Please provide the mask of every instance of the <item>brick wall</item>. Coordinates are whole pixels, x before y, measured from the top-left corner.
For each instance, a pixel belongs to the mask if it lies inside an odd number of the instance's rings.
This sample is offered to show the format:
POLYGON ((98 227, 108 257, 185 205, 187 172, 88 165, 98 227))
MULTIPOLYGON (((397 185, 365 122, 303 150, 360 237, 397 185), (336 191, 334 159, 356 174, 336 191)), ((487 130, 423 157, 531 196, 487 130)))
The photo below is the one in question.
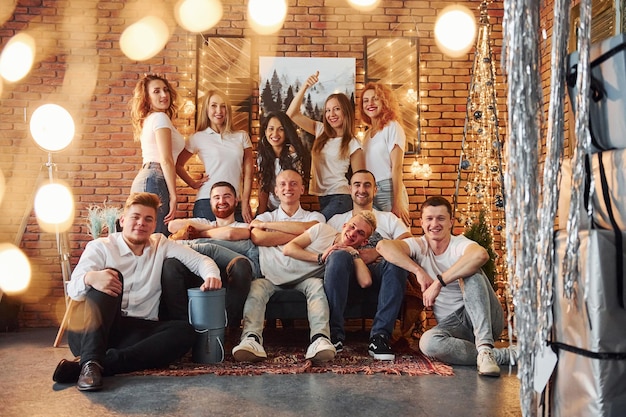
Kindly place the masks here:
MULTIPOLYGON (((28 31, 37 41, 36 61, 30 74, 18 83, 3 83, 0 98, 0 168, 6 180, 6 194, 1 203, 0 242, 13 242, 18 234, 21 220, 25 212, 30 216, 20 245, 30 258, 33 269, 33 280, 28 291, 18 297, 22 302, 20 322, 23 326, 57 326, 64 311, 63 288, 54 235, 40 232, 29 206, 36 181, 47 155, 35 145, 29 134, 28 120, 35 109, 48 101, 60 104, 70 111, 76 123, 76 136, 70 148, 52 156, 60 177, 71 186, 76 198, 76 219, 69 235, 71 244, 71 262, 74 266, 89 237, 85 222, 86 208, 92 204, 108 203, 122 206, 141 161, 139 144, 133 142, 127 102, 139 77, 146 72, 164 73, 179 90, 185 88, 195 92, 195 55, 189 51, 195 48, 195 38, 176 26, 171 10, 176 1, 138 2, 81 0, 49 1, 19 0, 11 16, 0 12, 0 47, 4 47, 14 34, 28 31), (144 62, 132 62, 119 50, 119 37, 125 27, 149 11, 164 18, 172 34, 164 50, 155 57, 144 62)), ((348 6, 346 0, 289 0, 288 16, 282 30, 275 35, 259 37, 247 26, 244 1, 223 0, 224 19, 206 35, 254 37, 260 55, 334 57, 356 57, 358 98, 364 82, 364 36, 419 36, 421 44, 422 148, 434 173, 428 180, 413 178, 410 169, 412 156, 405 159, 405 182, 409 190, 414 233, 420 233, 416 216, 418 205, 429 195, 453 196, 454 192, 473 57, 472 53, 461 59, 445 58, 435 45, 432 30, 438 12, 450 3, 432 0, 412 1, 384 0, 374 13, 361 13, 348 6)), ((502 30, 502 2, 494 2, 489 5, 495 61, 500 62, 502 30)), ((501 126, 506 126, 505 85, 500 72, 500 65, 496 65, 501 126)), ((179 215, 184 216, 194 194, 181 195, 179 215)), ((465 1, 466 5, 478 14, 479 1, 465 1)), ((178 119, 179 126, 189 126, 190 119, 178 119)), ((257 79, 252 95, 259 97, 257 79)), ((254 141, 259 132, 252 131, 254 141)))

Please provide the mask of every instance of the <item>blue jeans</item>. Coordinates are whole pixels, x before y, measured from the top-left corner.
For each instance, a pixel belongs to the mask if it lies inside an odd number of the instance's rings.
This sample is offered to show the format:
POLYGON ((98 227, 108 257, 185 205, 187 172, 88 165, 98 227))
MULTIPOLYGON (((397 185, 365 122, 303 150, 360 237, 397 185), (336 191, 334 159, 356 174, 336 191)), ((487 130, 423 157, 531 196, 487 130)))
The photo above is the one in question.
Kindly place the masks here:
MULTIPOLYGON (((274 284, 267 279, 261 278, 253 281, 246 301, 244 307, 244 324, 241 339, 242 340, 251 335, 256 335, 259 339, 261 344, 263 344, 262 334, 265 317, 266 306, 271 296, 277 291, 282 291, 281 287, 274 284)), ((328 338, 330 336, 329 325, 329 309, 327 300, 324 291, 323 281, 319 278, 308 278, 290 287, 299 291, 305 295, 307 300, 307 311, 310 330, 310 338, 317 334, 320 334, 328 338)))
POLYGON ((378 291, 378 304, 370 334, 372 336, 381 334, 389 338, 393 331, 404 297, 408 275, 407 271, 385 260, 369 264, 368 267, 372 275, 373 284, 371 288, 362 289, 357 285, 354 270, 354 261, 348 252, 340 250, 330 254, 326 261, 324 280, 324 287, 328 299, 330 311, 330 324, 331 338, 333 342, 345 340, 344 313, 348 298, 356 293, 366 291, 378 291))
MULTIPOLYGON (((193 211, 193 217, 204 218, 213 221, 217 220, 211 208, 210 199, 200 199, 195 201, 193 211)), ((242 204, 238 203, 235 209, 235 220, 239 222, 244 222, 241 211, 241 205, 242 204)))
POLYGON ((334 195, 319 196, 318 198, 320 206, 320 211, 324 216, 327 221, 336 214, 340 214, 345 213, 353 209, 353 204, 351 195, 347 194, 332 194, 334 195))
POLYGON ((221 268, 220 263, 223 259, 227 264, 234 256, 243 255, 250 261, 254 278, 258 278, 262 276, 259 263, 259 254, 258 247, 249 239, 235 241, 231 241, 208 238, 200 238, 195 240, 181 241, 181 243, 188 245, 198 252, 211 257, 221 268))
MULTIPOLYGON (((392 179, 388 179, 377 182, 377 192, 373 200, 373 208, 380 211, 385 211, 390 212, 392 209, 394 199, 394 195, 393 184, 392 179)), ((401 191, 403 196, 403 200, 407 203, 408 208, 408 194, 404 186, 401 191)))
POLYGON ((142 168, 137 175, 134 180, 131 187, 131 192, 148 192, 156 194, 159 198, 161 202, 161 206, 157 209, 157 226, 155 232, 169 236, 169 232, 164 222, 164 218, 169 212, 170 197, 163 173, 158 163, 143 164, 147 168, 142 168))
POLYGON ((504 325, 504 315, 502 307, 486 276, 481 272, 466 278, 461 278, 464 305, 441 321, 433 328, 425 332, 420 340, 420 350, 427 355, 451 364, 464 365, 476 365, 477 347, 483 345, 492 345, 502 332, 504 325))

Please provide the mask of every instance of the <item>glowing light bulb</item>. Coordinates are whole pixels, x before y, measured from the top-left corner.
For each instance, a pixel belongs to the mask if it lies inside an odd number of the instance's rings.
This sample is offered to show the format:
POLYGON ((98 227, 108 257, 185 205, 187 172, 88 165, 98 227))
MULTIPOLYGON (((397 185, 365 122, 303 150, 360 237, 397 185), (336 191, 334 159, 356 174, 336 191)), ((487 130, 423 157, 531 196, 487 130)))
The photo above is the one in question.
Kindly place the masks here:
POLYGON ((75 133, 74 121, 68 111, 64 108, 55 104, 45 104, 36 109, 32 115, 30 122, 30 131, 36 143, 43 149, 49 152, 54 152, 59 151, 67 147, 71 142, 75 133))
POLYGON ((29 35, 25 33, 19 33, 12 38, 5 46, 0 56, 0 75, 6 80, 10 82, 14 82, 18 81, 27 75, 32 67, 34 61, 35 51, 35 40, 29 35))
POLYGON ((125 55, 132 60, 139 61, 143 61, 151 58, 161 51, 164 47, 169 37, 169 30, 166 24, 160 18, 153 16, 147 16, 127 27, 123 32, 120 38, 120 48, 125 55))
POLYGON ((380 0, 348 0, 348 3, 354 8, 361 11, 371 11, 375 9, 378 5, 380 2, 380 0))
POLYGON ((20 249, 12 244, 6 243, 0 243, 0 264, 2 267, 0 270, 0 289, 8 294, 18 293, 24 291, 30 283, 31 279, 31 268, 28 259, 20 249))
POLYGON ((254 31, 262 35, 272 34, 279 30, 282 26, 286 16, 287 8, 287 4, 285 0, 250 0, 248 4, 248 22, 254 31))
POLYGON ((223 15, 223 8, 220 0, 179 0, 175 7, 175 14, 178 24, 185 29, 191 32, 201 33, 215 26, 221 19, 223 15))
POLYGON ((443 53, 451 57, 456 58, 460 57, 467 53, 472 47, 476 33, 476 27, 475 16, 467 7, 459 5, 452 5, 443 9, 436 21, 434 29, 436 44, 443 53))
POLYGON ((35 212, 39 225, 43 231, 53 233, 67 231, 71 226, 74 219, 74 201, 72 193, 67 186, 59 183, 48 183, 39 188, 35 196, 34 205, 35 212))

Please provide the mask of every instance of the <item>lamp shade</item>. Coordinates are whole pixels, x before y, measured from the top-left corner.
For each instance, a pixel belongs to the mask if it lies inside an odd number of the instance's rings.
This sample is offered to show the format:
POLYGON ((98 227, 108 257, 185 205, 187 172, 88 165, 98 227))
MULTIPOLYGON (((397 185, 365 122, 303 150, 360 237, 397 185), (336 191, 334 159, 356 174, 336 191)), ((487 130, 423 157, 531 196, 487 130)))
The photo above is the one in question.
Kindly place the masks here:
POLYGON ((476 34, 476 22, 474 14, 465 6, 457 5, 452 5, 443 9, 436 21, 434 31, 436 44, 445 55, 455 58, 461 57, 469 51, 473 45, 476 34))
POLYGON ((49 152, 54 152, 59 151, 67 147, 71 142, 75 133, 75 127, 73 119, 67 110, 60 106, 55 104, 45 104, 36 109, 32 115, 30 122, 30 131, 33 138, 38 145, 43 149, 49 152))
POLYGON ((43 231, 52 233, 59 232, 64 232, 70 228, 74 219, 74 201, 72 193, 68 187, 58 182, 50 182, 40 187, 35 196, 34 205, 35 212, 39 225, 43 231))
POLYGON ((3 265, 0 269, 0 289, 8 294, 12 294, 22 292, 29 286, 31 279, 31 268, 27 257, 19 248, 12 244, 6 243, 0 243, 0 265, 3 265))

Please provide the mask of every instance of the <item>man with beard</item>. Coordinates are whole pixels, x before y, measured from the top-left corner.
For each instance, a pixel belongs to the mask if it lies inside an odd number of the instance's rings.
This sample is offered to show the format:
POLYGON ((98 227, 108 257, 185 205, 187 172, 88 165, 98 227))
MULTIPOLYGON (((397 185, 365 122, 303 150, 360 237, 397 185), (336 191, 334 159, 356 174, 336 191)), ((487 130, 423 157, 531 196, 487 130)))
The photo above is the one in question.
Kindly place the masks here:
POLYGON ((195 331, 187 320, 160 321, 158 316, 161 291, 161 278, 164 259, 175 258, 195 273, 204 278, 200 286, 201 291, 220 289, 222 285, 217 266, 210 258, 167 239, 163 234, 155 233, 159 197, 154 194, 142 192, 131 194, 127 200, 120 223, 124 230, 88 243, 73 273, 67 288, 68 294, 74 301, 68 328, 68 343, 73 354, 80 357, 79 361, 61 360, 53 375, 53 381, 60 383, 77 383, 77 388, 82 391, 95 391, 102 388, 102 375, 106 376, 151 368, 163 367, 185 354, 194 343, 195 331))
POLYGON ((394 360, 395 356, 389 344, 389 339, 393 331, 398 314, 403 302, 408 275, 406 271, 382 259, 375 249, 378 242, 383 239, 404 239, 410 237, 411 233, 403 222, 393 213, 373 210, 373 200, 377 190, 374 174, 367 170, 359 170, 352 175, 350 182, 353 210, 346 213, 334 215, 327 223, 339 231, 353 215, 366 211, 374 211, 377 227, 365 246, 359 248, 360 259, 367 265, 372 276, 373 284, 370 288, 365 289, 358 283, 354 273, 356 261, 344 252, 337 252, 330 255, 326 263, 326 269, 324 277, 324 285, 330 308, 330 319, 331 339, 336 349, 341 352, 345 340, 344 313, 348 298, 363 296, 364 291, 375 291, 378 295, 378 305, 370 333, 369 355, 378 360, 394 360))
MULTIPOLYGON (((212 211, 216 218, 215 222, 203 218, 177 219, 169 223, 170 239, 194 239, 180 242, 203 254, 212 258, 220 268, 223 285, 226 289, 226 307, 229 326, 239 328, 242 317, 243 306, 247 297, 253 277, 260 276, 258 257, 258 249, 250 239, 248 224, 235 221, 235 211, 237 200, 235 188, 229 182, 216 182, 211 188, 210 201, 212 211)), ((188 302, 187 289, 201 285, 201 278, 197 276, 176 259, 165 261, 164 270, 168 271, 167 277, 183 276, 183 280, 163 278, 164 291, 161 315, 168 318, 185 319, 188 315, 188 302)))
POLYGON ((420 350, 427 355, 448 363, 462 365, 477 365, 479 375, 500 376, 500 365, 515 364, 517 353, 516 347, 494 348, 494 341, 502 334, 504 322, 502 306, 481 267, 490 259, 487 251, 477 243, 462 235, 452 235, 453 221, 451 204, 443 197, 435 196, 427 199, 421 206, 421 225, 425 236, 396 241, 381 241, 377 247, 378 252, 387 260, 415 274, 422 290, 424 307, 432 307, 438 325, 424 333, 420 340, 420 350))

